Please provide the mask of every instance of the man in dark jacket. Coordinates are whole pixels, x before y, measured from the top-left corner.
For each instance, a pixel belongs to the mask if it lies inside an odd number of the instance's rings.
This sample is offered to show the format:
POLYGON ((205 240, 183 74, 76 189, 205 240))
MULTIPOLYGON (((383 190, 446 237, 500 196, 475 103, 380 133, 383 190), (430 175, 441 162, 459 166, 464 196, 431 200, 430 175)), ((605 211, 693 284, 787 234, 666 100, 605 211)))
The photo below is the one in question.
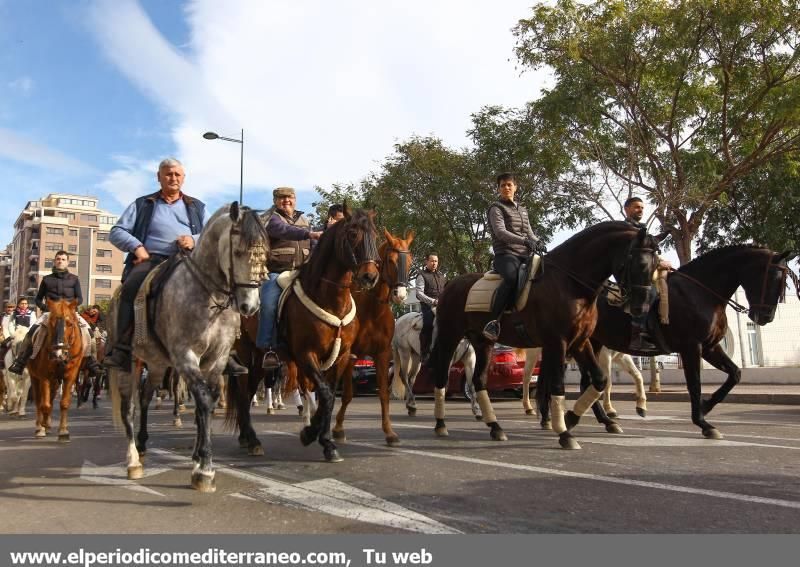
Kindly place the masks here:
POLYGON ((496 292, 492 307, 492 318, 483 330, 483 336, 492 341, 497 341, 501 331, 499 319, 508 304, 515 296, 518 275, 520 267, 533 252, 541 254, 546 253, 546 248, 533 233, 526 208, 514 201, 517 185, 514 174, 504 173, 497 177, 498 200, 489 207, 487 214, 494 255, 493 268, 503 279, 496 292))
POLYGON ((420 357, 423 362, 427 361, 430 352, 434 320, 434 310, 438 304, 438 298, 446 283, 446 278, 438 269, 439 260, 437 253, 429 253, 426 258, 426 264, 418 274, 415 282, 416 296, 420 303, 423 324, 420 334, 420 357))
MULTIPOLYGON (((48 312, 46 300, 56 301, 61 300, 76 300, 79 306, 83 301, 80 282, 79 278, 68 271, 69 255, 65 250, 61 250, 56 253, 53 262, 52 273, 42 278, 35 300, 37 307, 44 312, 48 312)), ((10 373, 21 374, 32 354, 33 349, 32 338, 35 332, 42 323, 46 322, 45 315, 37 323, 31 327, 24 340, 18 356, 9 368, 10 373)), ((93 356, 88 356, 87 366, 92 373, 100 373, 102 369, 93 356)))
MULTIPOLYGON (((133 304, 139 288, 149 272, 167 258, 181 250, 192 250, 208 216, 204 203, 181 192, 185 177, 183 165, 177 159, 167 158, 159 164, 157 179, 161 187, 158 192, 141 197, 127 207, 110 232, 110 242, 119 249, 128 253, 117 313, 115 340, 111 354, 105 357, 103 365, 131 372, 131 347, 134 323, 133 304)), ((233 373, 246 373, 246 369, 225 368, 233 373)))

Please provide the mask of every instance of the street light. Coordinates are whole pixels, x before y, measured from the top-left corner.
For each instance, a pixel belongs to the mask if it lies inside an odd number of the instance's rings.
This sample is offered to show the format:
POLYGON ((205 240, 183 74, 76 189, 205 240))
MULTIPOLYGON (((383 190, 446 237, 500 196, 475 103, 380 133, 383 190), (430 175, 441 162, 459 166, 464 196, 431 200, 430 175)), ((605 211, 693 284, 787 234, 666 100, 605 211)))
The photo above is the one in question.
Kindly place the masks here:
POLYGON ((210 140, 214 140, 219 139, 240 144, 240 193, 239 204, 243 205, 243 155, 244 137, 243 128, 241 131, 241 139, 238 139, 221 136, 214 132, 207 132, 203 134, 203 138, 210 140))

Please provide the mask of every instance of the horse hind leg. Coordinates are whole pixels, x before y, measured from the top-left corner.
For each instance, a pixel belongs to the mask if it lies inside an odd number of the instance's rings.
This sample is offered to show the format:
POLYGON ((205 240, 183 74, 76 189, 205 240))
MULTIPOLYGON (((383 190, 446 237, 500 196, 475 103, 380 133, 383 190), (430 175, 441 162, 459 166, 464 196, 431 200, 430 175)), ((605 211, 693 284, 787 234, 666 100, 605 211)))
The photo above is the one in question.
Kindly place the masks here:
POLYGON ((611 361, 610 355, 606 350, 605 365, 606 370, 599 366, 588 341, 573 355, 580 368, 581 374, 581 395, 571 410, 565 413, 565 424, 568 431, 575 427, 584 413, 591 408, 597 420, 605 426, 607 433, 619 434, 623 432, 619 424, 606 414, 598 402, 604 390, 608 388, 609 379, 606 373, 611 361))
POLYGON ((643 377, 630 355, 619 353, 617 361, 632 378, 635 386, 636 402, 636 412, 641 417, 646 417, 647 411, 647 396, 645 390, 643 377))
POLYGON ((530 400, 530 384, 534 367, 541 353, 541 348, 525 348, 526 358, 523 374, 522 403, 525 415, 536 415, 536 411, 530 400))

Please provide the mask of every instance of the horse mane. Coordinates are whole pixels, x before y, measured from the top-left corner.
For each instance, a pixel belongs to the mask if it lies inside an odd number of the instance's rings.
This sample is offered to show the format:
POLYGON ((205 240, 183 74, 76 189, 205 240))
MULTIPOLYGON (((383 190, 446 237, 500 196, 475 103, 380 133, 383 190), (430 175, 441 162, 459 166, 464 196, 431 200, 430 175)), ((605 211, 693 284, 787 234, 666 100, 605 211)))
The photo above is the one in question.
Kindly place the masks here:
POLYGON ((691 272, 697 269, 702 269, 705 262, 718 260, 726 255, 748 250, 759 251, 764 251, 771 252, 770 249, 764 246, 753 244, 736 244, 724 246, 710 250, 695 258, 683 266, 679 267, 678 271, 687 272, 691 272))
POLYGON ((625 221, 605 221, 593 225, 580 232, 577 233, 553 249, 550 253, 560 250, 565 250, 575 245, 579 239, 581 245, 585 243, 585 239, 598 236, 600 234, 609 232, 613 229, 622 230, 638 230, 635 226, 625 221))
MULTIPOLYGON (((246 206, 240 206, 240 215, 241 219, 240 236, 242 243, 248 248, 254 245, 260 240, 267 241, 265 228, 262 223, 257 210, 251 208, 246 206)), ((221 216, 230 215, 231 203, 223 206, 212 214, 204 226, 203 232, 206 232, 204 228, 212 226, 221 216)))
POLYGON ((321 282, 330 261, 341 261, 337 243, 345 237, 344 233, 349 226, 355 226, 365 232, 373 229, 371 218, 367 212, 361 209, 356 209, 349 219, 337 222, 325 230, 319 240, 308 262, 301 266, 299 276, 309 288, 315 288, 317 284, 321 282))

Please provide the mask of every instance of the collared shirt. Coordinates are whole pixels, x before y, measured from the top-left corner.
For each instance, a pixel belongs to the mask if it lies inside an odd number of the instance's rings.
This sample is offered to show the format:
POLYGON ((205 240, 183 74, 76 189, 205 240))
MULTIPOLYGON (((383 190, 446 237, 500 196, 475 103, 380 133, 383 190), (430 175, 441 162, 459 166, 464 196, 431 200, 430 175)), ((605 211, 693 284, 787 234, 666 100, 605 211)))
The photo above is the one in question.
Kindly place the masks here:
MULTIPOLYGON (((132 252, 142 244, 150 254, 170 256, 178 252, 177 237, 184 235, 191 235, 191 230, 188 215, 184 201, 180 198, 172 203, 168 203, 159 197, 156 202, 147 237, 144 242, 140 242, 132 233, 136 220, 136 202, 132 203, 125 210, 111 230, 109 238, 112 244, 122 251, 132 252)), ((209 216, 207 207, 204 211, 203 226, 207 223, 209 216)), ((196 243, 200 234, 192 236, 196 243)))

